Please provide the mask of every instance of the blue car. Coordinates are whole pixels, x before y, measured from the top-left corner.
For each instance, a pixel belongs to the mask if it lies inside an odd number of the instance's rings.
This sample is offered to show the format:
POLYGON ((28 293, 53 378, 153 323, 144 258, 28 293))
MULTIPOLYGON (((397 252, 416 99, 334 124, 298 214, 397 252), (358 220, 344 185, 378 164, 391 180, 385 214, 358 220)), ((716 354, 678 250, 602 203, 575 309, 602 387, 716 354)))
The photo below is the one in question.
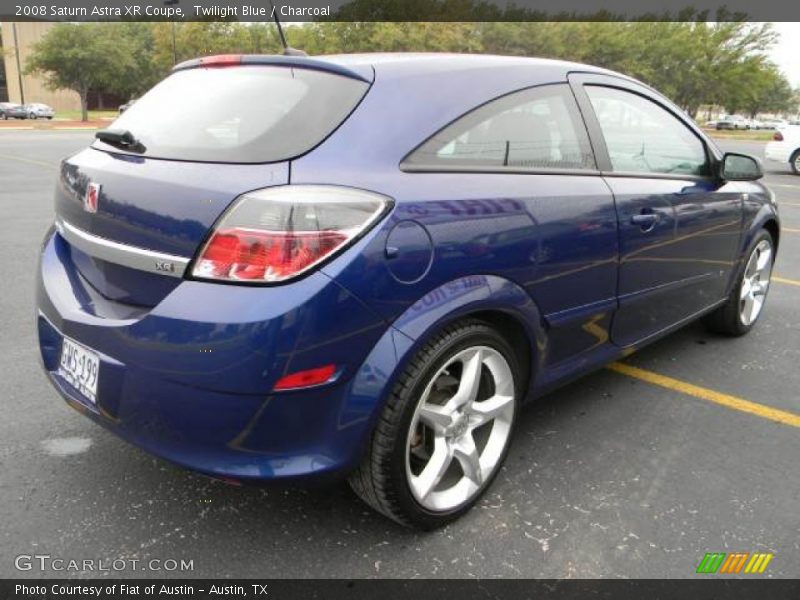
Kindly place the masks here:
POLYGON ((656 91, 628 77, 585 65, 538 59, 463 55, 362 55, 319 57, 226 55, 186 61, 117 119, 90 147, 63 161, 55 195, 56 221, 43 242, 38 280, 38 333, 45 374, 69 405, 121 437, 157 456, 229 483, 347 479, 365 502, 398 522, 420 528, 435 528, 464 514, 485 491, 503 463, 521 405, 702 317, 714 331, 733 336, 748 333, 762 312, 780 232, 777 207, 756 158, 721 152, 685 114, 656 91))

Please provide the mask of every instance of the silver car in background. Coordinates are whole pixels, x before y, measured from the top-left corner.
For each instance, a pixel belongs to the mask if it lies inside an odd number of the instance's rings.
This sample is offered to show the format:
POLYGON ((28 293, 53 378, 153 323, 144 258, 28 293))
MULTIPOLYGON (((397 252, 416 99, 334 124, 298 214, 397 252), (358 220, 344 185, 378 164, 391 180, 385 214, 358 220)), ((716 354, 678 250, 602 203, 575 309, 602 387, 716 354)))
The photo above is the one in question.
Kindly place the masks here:
POLYGON ((0 119, 5 120, 12 118, 19 119, 24 119, 28 117, 24 106, 16 103, 4 102, 0 102, 0 119))
POLYGON ((32 103, 24 105, 24 108, 29 119, 36 119, 40 118, 53 119, 55 112, 53 108, 43 103, 32 103))

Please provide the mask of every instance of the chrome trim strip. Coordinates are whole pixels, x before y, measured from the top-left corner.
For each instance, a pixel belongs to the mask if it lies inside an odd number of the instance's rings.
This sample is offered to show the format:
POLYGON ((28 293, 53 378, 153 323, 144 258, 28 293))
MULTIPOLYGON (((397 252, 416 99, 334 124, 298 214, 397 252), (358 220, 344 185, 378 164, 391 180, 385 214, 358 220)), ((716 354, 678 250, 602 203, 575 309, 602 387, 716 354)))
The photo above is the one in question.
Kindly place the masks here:
POLYGON ((116 242, 86 232, 68 223, 62 219, 56 219, 55 226, 60 235, 69 243, 85 253, 93 257, 130 268, 171 277, 182 278, 191 259, 174 255, 158 252, 116 242))

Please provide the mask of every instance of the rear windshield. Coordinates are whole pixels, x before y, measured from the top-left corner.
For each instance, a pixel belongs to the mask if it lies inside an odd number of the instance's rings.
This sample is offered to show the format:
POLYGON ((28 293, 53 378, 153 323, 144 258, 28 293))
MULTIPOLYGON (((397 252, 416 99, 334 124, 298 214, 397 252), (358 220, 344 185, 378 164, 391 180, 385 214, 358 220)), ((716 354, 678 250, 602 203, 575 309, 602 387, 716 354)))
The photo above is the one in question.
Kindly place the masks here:
POLYGON ((199 161, 246 163, 272 162, 286 160, 307 152, 328 136, 352 111, 370 86, 366 82, 316 70, 256 65, 216 68, 196 68, 176 72, 157 85, 129 108, 108 128, 129 130, 145 148, 142 155, 157 158, 199 161))

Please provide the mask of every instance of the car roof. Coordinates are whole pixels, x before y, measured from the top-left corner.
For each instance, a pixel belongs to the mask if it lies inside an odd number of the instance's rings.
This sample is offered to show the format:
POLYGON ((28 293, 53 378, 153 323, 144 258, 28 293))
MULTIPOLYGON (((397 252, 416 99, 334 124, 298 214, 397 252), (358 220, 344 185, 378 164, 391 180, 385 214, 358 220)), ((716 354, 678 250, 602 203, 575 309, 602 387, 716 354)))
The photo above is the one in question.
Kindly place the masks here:
POLYGON ((602 68, 579 63, 552 59, 516 56, 448 53, 366 53, 323 55, 314 57, 315 59, 327 61, 346 67, 357 67, 372 66, 380 76, 407 75, 414 72, 421 75, 440 74, 468 70, 481 70, 489 68, 503 68, 511 70, 545 69, 551 71, 559 71, 565 74, 572 71, 591 72, 627 77, 602 68))
POLYGON ((310 153, 305 160, 320 165, 337 163, 342 157, 355 154, 354 161, 371 162, 388 162, 396 164, 411 150, 456 119, 490 101, 514 92, 544 85, 566 84, 568 74, 573 72, 608 75, 630 81, 636 81, 629 77, 600 68, 572 62, 539 58, 467 54, 422 53, 371 53, 313 56, 317 63, 324 61, 339 68, 362 72, 368 69, 375 72, 371 88, 354 112, 327 141, 310 153), (370 153, 364 153, 363 148, 371 148, 370 153))
MULTIPOLYGON (((643 84, 625 75, 598 67, 574 62, 541 58, 479 54, 401 52, 397 53, 360 53, 306 56, 288 55, 221 55, 190 59, 173 67, 173 72, 218 64, 255 65, 268 65, 321 70, 373 83, 378 79, 385 81, 395 79, 429 81, 433 76, 439 84, 468 77, 479 77, 491 73, 496 89, 510 86, 527 87, 549 83, 564 82, 569 72, 575 72, 607 75, 643 84)), ((480 79, 481 86, 486 87, 487 80, 480 79)))

